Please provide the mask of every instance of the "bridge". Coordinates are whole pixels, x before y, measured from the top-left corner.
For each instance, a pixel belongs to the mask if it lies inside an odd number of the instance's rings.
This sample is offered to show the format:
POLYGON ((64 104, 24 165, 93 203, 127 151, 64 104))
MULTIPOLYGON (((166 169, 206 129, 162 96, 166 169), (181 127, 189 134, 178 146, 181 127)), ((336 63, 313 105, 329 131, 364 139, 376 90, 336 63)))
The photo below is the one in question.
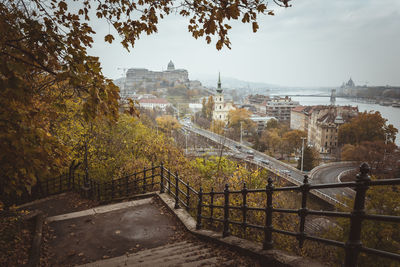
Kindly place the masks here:
MULTIPOLYGON (((183 129, 199 135, 223 146, 227 148, 235 154, 238 155, 242 155, 241 158, 246 161, 268 170, 278 176, 296 185, 303 185, 304 175, 302 172, 290 165, 280 161, 274 158, 226 137, 214 133, 189 124, 183 124, 183 129), (249 155, 254 155, 255 158, 245 157, 249 155)), ((350 196, 354 195, 350 192, 341 188, 334 188, 330 189, 319 189, 311 190, 310 193, 311 193, 324 201, 332 205, 338 205, 336 204, 345 205, 338 198, 340 195, 350 196)), ((340 163, 342 172, 355 168, 354 163, 340 163)), ((313 175, 317 172, 310 172, 311 183, 315 183, 312 178, 319 175, 313 175)), ((328 183, 333 183, 336 181, 328 181, 328 183)), ((322 181, 316 180, 317 183, 322 181)))

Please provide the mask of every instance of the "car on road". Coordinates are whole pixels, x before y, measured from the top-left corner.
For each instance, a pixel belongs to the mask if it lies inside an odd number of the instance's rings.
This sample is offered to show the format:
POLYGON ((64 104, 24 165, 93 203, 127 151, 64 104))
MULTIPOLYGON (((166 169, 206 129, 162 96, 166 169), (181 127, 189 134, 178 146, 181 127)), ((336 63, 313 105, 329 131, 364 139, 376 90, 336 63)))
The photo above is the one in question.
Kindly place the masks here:
POLYGON ((261 159, 261 162, 267 165, 271 164, 269 163, 271 162, 265 159, 261 159))
POLYGON ((241 149, 241 146, 236 144, 235 147, 235 148, 240 149, 241 149))
POLYGON ((246 153, 250 155, 254 155, 254 152, 250 150, 246 151, 246 153))
POLYGON ((282 170, 279 172, 289 175, 287 176, 291 176, 291 171, 289 170, 282 170))
POLYGON ((248 155, 247 154, 246 159, 254 159, 254 155, 248 155))

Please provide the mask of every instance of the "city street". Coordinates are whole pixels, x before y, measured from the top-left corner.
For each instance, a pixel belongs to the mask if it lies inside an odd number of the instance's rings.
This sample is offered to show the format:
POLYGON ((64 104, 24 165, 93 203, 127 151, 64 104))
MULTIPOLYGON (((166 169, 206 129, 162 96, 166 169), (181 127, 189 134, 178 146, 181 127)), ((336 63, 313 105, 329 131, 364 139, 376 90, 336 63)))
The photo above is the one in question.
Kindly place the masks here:
MULTIPOLYGON (((270 156, 225 137, 197 127, 187 122, 182 122, 183 128, 186 130, 193 132, 225 146, 245 160, 267 169, 285 179, 297 185, 302 185, 304 178, 304 174, 299 170, 270 156), (254 155, 253 159, 249 158, 250 155, 254 155)), ((336 164, 330 164, 315 173, 309 183, 316 184, 336 183, 338 182, 337 178, 340 173, 355 168, 355 166, 345 166, 341 163, 336 164)), ((353 190, 346 188, 334 188, 332 189, 312 190, 311 193, 332 204, 340 203, 336 195, 343 195, 347 197, 350 197, 354 195, 353 190)))

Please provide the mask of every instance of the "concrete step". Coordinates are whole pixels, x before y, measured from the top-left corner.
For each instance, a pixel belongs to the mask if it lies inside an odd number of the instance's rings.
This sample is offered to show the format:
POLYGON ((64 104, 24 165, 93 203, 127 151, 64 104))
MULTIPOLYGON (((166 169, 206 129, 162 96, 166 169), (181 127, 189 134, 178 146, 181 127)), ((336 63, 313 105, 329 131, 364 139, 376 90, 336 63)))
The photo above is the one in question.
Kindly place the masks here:
POLYGON ((218 264, 218 257, 212 257, 210 258, 206 258, 204 259, 191 262, 186 262, 182 265, 180 266, 190 267, 211 266, 222 266, 218 264))
MULTIPOLYGON (((139 252, 122 256, 95 262, 83 265, 81 266, 92 267, 102 267, 135 266, 145 267, 164 266, 182 266, 186 267, 209 266, 221 266, 221 264, 231 262, 231 259, 226 259, 216 256, 211 249, 206 246, 205 243, 199 242, 190 243, 190 242, 183 241, 183 242, 174 243, 151 249, 144 250, 139 252)), ((224 266, 231 265, 229 264, 224 266)))
POLYGON ((158 262, 158 259, 167 260, 170 258, 189 256, 195 253, 200 252, 209 252, 209 250, 208 250, 202 246, 189 246, 176 250, 174 247, 173 250, 169 249, 161 250, 163 251, 158 251, 157 253, 149 254, 145 256, 139 256, 133 255, 129 257, 128 261, 133 263, 136 262, 141 263, 153 259, 158 262))
POLYGON ((138 266, 142 267, 163 266, 186 266, 186 264, 196 262, 210 257, 211 253, 210 249, 206 249, 198 250, 196 249, 173 255, 164 255, 159 257, 153 258, 155 257, 150 257, 147 259, 141 259, 145 261, 141 262, 133 261, 129 258, 127 262, 128 266, 138 266))
POLYGON ((144 257, 158 253, 160 251, 169 250, 173 251, 174 249, 178 250, 184 247, 189 246, 190 243, 186 242, 188 241, 184 241, 182 242, 174 243, 161 246, 150 249, 139 251, 135 253, 130 254, 130 255, 134 255, 139 257, 143 256, 144 257))

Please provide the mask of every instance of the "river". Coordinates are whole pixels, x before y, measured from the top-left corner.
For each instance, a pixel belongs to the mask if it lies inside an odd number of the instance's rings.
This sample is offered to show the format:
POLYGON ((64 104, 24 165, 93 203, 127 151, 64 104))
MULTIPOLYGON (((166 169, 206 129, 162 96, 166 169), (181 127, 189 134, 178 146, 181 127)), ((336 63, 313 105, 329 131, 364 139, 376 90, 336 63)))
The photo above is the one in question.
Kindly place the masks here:
MULTIPOLYGON (((388 120, 387 124, 391 124, 400 131, 400 112, 400 108, 397 108, 389 106, 382 106, 378 104, 373 104, 367 103, 357 102, 352 99, 346 98, 336 98, 336 105, 344 106, 347 105, 354 106, 358 106, 359 112, 370 111, 379 111, 384 118, 388 120)), ((292 101, 298 101, 302 105, 330 105, 330 96, 323 96, 319 97, 313 96, 292 96, 292 101)), ((396 144, 400 147, 400 132, 396 135, 396 144)))

